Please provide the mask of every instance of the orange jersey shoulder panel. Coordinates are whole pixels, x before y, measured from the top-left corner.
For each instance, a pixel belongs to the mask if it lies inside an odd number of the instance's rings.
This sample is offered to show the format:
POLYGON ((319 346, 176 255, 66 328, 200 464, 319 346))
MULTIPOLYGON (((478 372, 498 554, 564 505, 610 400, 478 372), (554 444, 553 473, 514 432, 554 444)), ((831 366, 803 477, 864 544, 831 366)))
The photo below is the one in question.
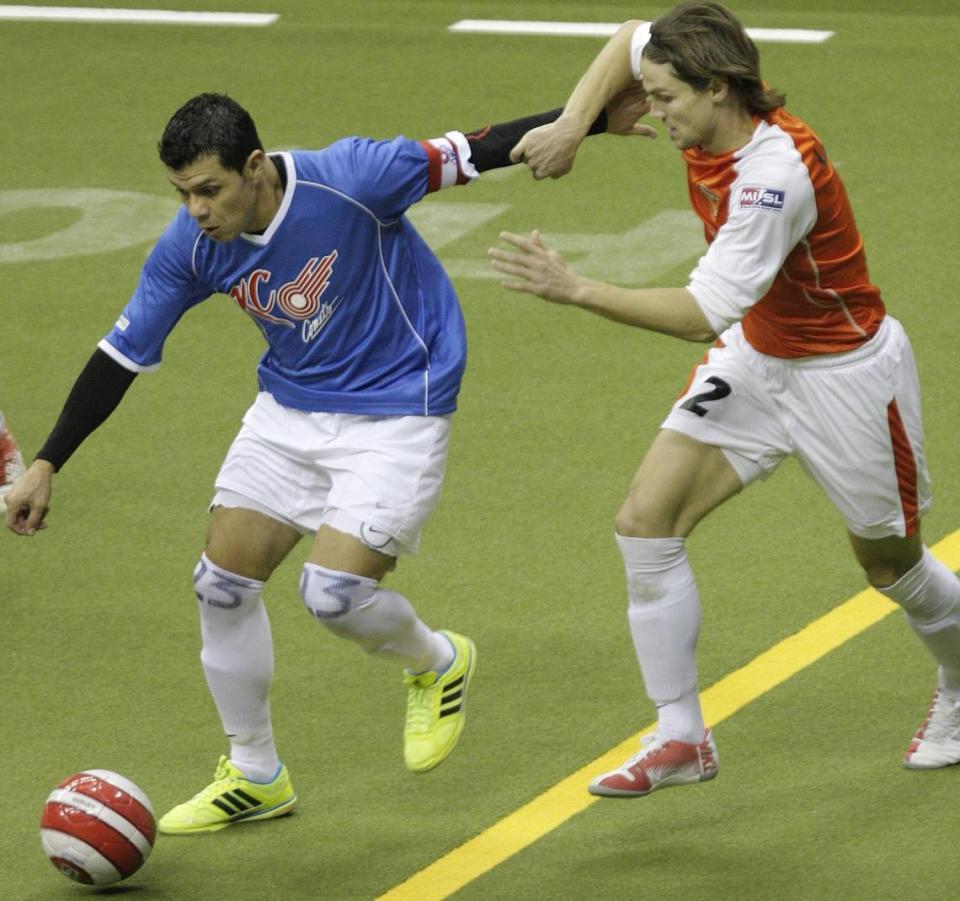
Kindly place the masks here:
MULTIPOLYGON (((798 357, 847 351, 861 345, 875 333, 886 313, 878 288, 870 282, 864 248, 843 183, 827 157, 819 138, 804 122, 781 108, 763 118, 770 126, 777 127, 790 138, 810 177, 816 205, 816 224, 790 252, 766 294, 749 309, 741 322, 746 338, 760 352, 779 357, 798 357)), ((692 206, 704 225, 706 241, 712 243, 728 218, 731 191, 750 152, 750 144, 738 151, 714 156, 696 147, 683 152, 688 169, 688 187, 692 206)))

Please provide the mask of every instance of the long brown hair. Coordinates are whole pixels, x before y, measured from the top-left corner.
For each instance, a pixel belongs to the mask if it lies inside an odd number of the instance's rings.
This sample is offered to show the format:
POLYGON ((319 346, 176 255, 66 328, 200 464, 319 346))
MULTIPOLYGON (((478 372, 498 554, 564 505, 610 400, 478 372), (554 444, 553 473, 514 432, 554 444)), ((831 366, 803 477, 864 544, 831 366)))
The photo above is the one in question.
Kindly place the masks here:
POLYGON ((785 94, 766 86, 760 75, 759 52, 739 21, 731 12, 718 3, 687 0, 652 22, 650 39, 643 51, 643 57, 657 64, 670 63, 679 79, 703 92, 715 78, 725 80, 749 113, 763 114, 784 106, 785 94))

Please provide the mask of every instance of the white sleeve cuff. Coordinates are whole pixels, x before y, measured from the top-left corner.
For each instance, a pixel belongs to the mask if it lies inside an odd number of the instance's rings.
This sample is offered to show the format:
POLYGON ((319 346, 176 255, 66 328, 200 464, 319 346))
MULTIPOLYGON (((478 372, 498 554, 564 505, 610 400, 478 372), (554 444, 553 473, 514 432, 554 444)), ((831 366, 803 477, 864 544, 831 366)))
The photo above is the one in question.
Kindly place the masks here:
POLYGON ((717 335, 722 334, 728 327, 741 320, 749 310, 749 306, 745 307, 733 300, 721 294, 703 280, 698 278, 696 270, 692 274, 687 290, 691 293, 704 315, 717 335))
POLYGON ((478 177, 479 174, 471 160, 471 149, 464 135, 458 131, 446 132, 443 137, 431 139, 425 142, 433 148, 436 154, 435 159, 440 168, 433 177, 438 177, 438 181, 433 183, 431 191, 466 183, 478 177))
POLYGON ((631 44, 631 65, 634 77, 637 81, 641 80, 640 62, 643 49, 649 41, 651 22, 642 22, 633 33, 631 44))
POLYGON ((137 363, 131 360, 117 349, 104 338, 98 343, 97 347, 105 353, 118 364, 129 371, 137 373, 150 372, 157 370, 161 364, 158 363, 146 366, 137 363))
POLYGON ((480 174, 473 164, 471 157, 471 149, 467 140, 464 134, 458 131, 451 131, 446 133, 444 137, 449 140, 456 150, 457 156, 462 174, 469 180, 477 178, 480 174))

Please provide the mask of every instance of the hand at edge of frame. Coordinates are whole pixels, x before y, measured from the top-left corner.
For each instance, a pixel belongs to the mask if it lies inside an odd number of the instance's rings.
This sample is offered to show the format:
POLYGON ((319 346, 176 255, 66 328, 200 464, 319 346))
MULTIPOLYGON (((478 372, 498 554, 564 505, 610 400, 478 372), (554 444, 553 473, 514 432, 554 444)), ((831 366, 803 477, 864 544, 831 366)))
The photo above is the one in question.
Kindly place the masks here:
POLYGON ((8 529, 21 536, 33 536, 37 531, 47 528, 45 520, 48 511, 52 488, 53 467, 46 460, 36 460, 13 484, 3 499, 5 510, 5 523, 8 529))

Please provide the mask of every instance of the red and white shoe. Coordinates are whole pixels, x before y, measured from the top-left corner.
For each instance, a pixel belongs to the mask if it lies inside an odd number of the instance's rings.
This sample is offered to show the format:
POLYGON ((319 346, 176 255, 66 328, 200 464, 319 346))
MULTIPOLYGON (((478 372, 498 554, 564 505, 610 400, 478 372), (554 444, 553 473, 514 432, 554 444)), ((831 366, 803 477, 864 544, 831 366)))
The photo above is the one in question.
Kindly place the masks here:
POLYGON ((2 498, 7 492, 13 483, 25 470, 23 458, 15 440, 7 428, 3 414, 0 411, 0 511, 3 507, 2 498))
POLYGON ((925 720, 916 733, 904 756, 904 766, 913 769, 934 769, 960 763, 960 701, 948 699, 939 689, 935 692, 932 704, 925 720))
POLYGON ((711 730, 707 730, 700 745, 674 740, 664 741, 654 734, 644 736, 641 740, 641 751, 629 759, 620 768, 597 777, 590 783, 588 790, 591 794, 610 797, 632 797, 645 795, 660 787, 679 784, 696 783, 714 778, 718 772, 719 761, 718 754, 711 730))

